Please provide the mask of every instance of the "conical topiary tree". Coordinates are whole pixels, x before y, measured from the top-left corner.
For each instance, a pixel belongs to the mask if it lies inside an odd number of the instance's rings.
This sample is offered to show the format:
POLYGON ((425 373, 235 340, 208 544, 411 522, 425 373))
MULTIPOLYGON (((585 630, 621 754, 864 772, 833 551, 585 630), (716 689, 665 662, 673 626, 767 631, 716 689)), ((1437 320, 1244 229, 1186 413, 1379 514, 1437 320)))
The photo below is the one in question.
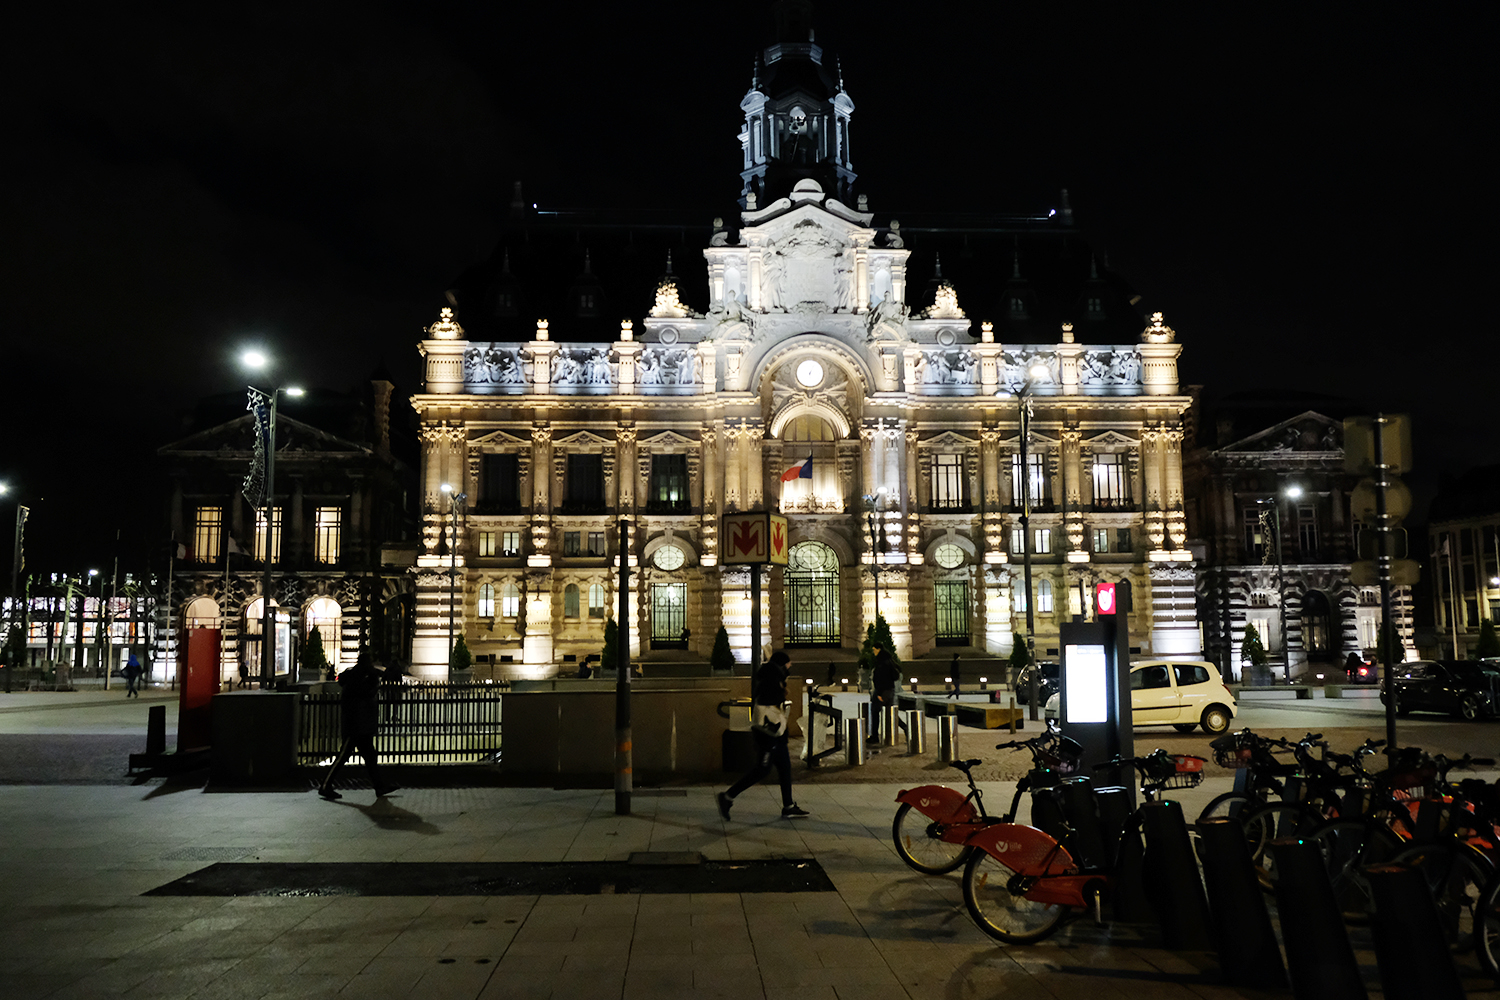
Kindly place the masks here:
POLYGON ((875 623, 867 626, 865 638, 862 645, 858 661, 859 683, 859 691, 873 692, 873 674, 875 651, 877 647, 885 650, 889 653, 894 665, 899 669, 901 663, 888 624, 882 615, 878 615, 875 623))
POLYGON ((1500 657, 1500 638, 1492 620, 1486 619, 1481 622, 1480 629, 1474 654, 1476 658, 1500 657))
POLYGON ((330 666, 325 653, 319 626, 314 626, 310 631, 303 647, 302 664, 303 671, 316 672, 316 676, 320 679, 327 677, 330 666))
POLYGON ((472 664, 472 655, 468 649, 463 635, 459 634, 450 658, 450 671, 455 674, 468 671, 472 664))
POLYGON ((1009 660, 1012 687, 1017 683, 1022 671, 1031 663, 1030 652, 1024 634, 1015 633, 1013 639, 1013 645, 1009 660))
POLYGON ((1247 623, 1243 642, 1241 659, 1250 665, 1252 672, 1257 675, 1262 675, 1266 671, 1268 656, 1256 626, 1252 623, 1247 623))
POLYGON ((727 672, 732 671, 735 664, 735 659, 731 647, 727 630, 722 624, 718 629, 710 657, 710 667, 717 672, 727 672))
POLYGON ((604 643, 601 653, 601 672, 616 672, 618 668, 618 627, 614 619, 610 616, 606 621, 604 629, 604 643))

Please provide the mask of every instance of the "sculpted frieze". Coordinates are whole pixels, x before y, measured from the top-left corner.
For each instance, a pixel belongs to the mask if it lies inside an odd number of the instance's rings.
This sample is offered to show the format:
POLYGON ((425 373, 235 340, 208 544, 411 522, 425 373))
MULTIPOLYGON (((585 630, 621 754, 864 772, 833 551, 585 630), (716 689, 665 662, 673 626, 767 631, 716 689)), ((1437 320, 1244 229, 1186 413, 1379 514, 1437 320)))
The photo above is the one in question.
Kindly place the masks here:
POLYGON ((971 351, 937 349, 923 351, 916 362, 915 377, 918 385, 942 385, 967 386, 980 384, 980 366, 978 358, 971 351))
POLYGON ((1085 386, 1136 385, 1141 384, 1141 361, 1139 352, 1134 350, 1118 351, 1091 350, 1084 353, 1079 362, 1079 384, 1085 386))
POLYGON ((521 350, 495 343, 473 344, 466 350, 463 357, 464 382, 468 385, 524 385, 531 377, 531 362, 529 356, 521 350))

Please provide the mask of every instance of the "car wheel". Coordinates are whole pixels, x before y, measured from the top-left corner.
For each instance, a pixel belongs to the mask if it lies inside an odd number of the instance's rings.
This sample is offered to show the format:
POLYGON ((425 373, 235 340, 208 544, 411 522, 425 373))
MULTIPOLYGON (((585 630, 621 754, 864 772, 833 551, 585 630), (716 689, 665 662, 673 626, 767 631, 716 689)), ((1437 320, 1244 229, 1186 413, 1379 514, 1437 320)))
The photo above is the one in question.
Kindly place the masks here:
POLYGON ((1398 716, 1408 716, 1412 710, 1406 700, 1398 695, 1395 700, 1395 711, 1398 716))
POLYGON ((1225 733, 1230 726, 1232 715, 1224 705, 1215 704, 1209 706, 1203 711, 1200 722, 1203 729, 1206 733, 1215 735, 1225 733))
POLYGON ((1184 733, 1190 733, 1197 727, 1197 723, 1188 723, 1184 724, 1174 724, 1174 728, 1179 732, 1184 733))
POLYGON ((1465 721, 1474 721, 1478 719, 1481 713, 1481 706, 1478 699, 1473 694, 1462 698, 1456 714, 1465 721))

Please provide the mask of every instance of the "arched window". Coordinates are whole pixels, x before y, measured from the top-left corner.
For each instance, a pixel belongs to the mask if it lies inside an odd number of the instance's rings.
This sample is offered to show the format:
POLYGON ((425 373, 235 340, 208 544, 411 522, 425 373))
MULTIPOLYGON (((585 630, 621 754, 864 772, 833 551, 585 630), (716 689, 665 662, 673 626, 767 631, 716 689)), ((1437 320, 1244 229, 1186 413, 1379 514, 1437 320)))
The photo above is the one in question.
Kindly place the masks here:
POLYGON ((1023 586, 1015 586, 1012 589, 1013 612, 1020 614, 1026 613, 1027 608, 1027 596, 1023 586))
POLYGON ((589 588, 589 618, 594 619, 605 619, 605 587, 600 584, 591 584, 589 588))
POLYGON ((313 628, 317 628, 324 653, 330 666, 336 670, 340 667, 341 627, 342 612, 339 604, 331 598, 320 597, 315 599, 308 605, 304 617, 304 641, 310 638, 313 628))
POLYGON ((1053 591, 1052 582, 1047 579, 1038 580, 1038 611, 1042 613, 1051 613, 1053 609, 1053 591))
POLYGON ((218 627, 220 620, 220 610, 218 604, 211 598, 204 596, 199 596, 190 601, 183 612, 185 628, 193 628, 218 627))
POLYGON ((580 617, 580 594, 578 585, 571 583, 564 587, 564 617, 568 619, 576 619, 580 617))
POLYGON ((520 600, 519 588, 513 584, 506 584, 502 592, 502 618, 513 619, 519 615, 520 600))
POLYGON ((825 543, 805 540, 791 547, 784 577, 786 644, 791 645, 838 646, 841 640, 839 605, 841 569, 837 553, 825 543))
POLYGON ((479 586, 476 607, 476 615, 480 618, 493 618, 495 614, 495 595, 493 585, 486 583, 479 586))

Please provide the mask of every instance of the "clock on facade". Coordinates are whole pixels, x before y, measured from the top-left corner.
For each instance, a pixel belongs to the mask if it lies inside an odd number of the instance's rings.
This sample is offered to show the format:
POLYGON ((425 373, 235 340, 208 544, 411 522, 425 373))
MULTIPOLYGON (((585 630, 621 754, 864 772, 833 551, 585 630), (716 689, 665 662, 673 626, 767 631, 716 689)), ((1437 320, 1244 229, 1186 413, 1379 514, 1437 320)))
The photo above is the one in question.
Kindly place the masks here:
POLYGON ((817 361, 810 358, 799 363, 796 369, 796 377, 799 384, 809 388, 817 386, 824 380, 824 367, 817 361))

